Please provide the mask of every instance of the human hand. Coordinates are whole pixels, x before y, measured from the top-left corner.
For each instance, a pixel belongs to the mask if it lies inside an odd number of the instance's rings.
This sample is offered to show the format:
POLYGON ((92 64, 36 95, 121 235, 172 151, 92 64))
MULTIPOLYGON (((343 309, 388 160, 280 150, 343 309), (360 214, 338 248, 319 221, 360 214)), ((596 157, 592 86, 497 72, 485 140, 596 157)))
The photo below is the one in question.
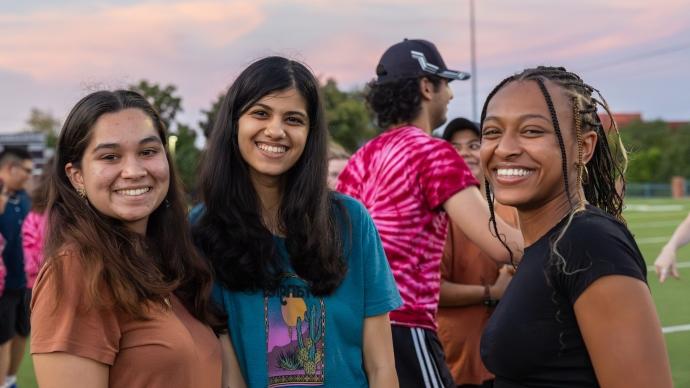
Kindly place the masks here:
POLYGON ((501 299, 503 295, 515 272, 515 269, 510 265, 503 265, 499 270, 498 276, 494 285, 490 287, 490 295, 492 299, 501 299))
POLYGON ((668 278, 669 274, 678 280, 679 274, 677 267, 677 263, 676 254, 675 250, 664 247, 654 263, 655 270, 659 278, 659 282, 662 283, 668 278))

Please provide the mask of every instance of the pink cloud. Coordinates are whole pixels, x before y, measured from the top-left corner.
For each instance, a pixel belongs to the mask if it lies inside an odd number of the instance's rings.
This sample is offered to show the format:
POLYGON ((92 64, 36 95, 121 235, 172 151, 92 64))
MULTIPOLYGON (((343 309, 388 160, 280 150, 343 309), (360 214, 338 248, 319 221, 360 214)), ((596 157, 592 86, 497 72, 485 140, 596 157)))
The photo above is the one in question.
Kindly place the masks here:
POLYGON ((189 3, 156 3, 98 8, 84 14, 57 10, 20 14, 0 15, 0 52, 13 54, 0 57, 0 66, 29 74, 38 79, 49 79, 58 77, 79 78, 86 72, 101 74, 121 71, 129 66, 156 67, 169 58, 179 55, 178 51, 187 43, 209 49, 219 49, 235 41, 260 26, 264 19, 264 15, 257 6, 249 2, 235 1, 231 3, 210 1, 189 3))

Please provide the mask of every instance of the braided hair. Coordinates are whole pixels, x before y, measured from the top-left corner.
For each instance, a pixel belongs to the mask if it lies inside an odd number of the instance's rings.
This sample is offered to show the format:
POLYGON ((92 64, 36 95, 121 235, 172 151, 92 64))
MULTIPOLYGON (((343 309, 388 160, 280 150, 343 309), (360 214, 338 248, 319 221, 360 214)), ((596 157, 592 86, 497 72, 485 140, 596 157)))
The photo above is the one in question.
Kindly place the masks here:
MULTIPOLYGON (((482 128, 486 116, 488 104, 497 92, 511 82, 522 81, 532 81, 536 82, 545 99, 561 152, 561 164, 564 188, 571 208, 568 221, 555 241, 553 251, 559 262, 558 267, 567 274, 565 267, 565 259, 558 253, 557 244, 563 236, 575 213, 584 209, 585 200, 624 223, 622 215, 625 167, 627 163, 627 156, 619 135, 617 127, 607 103, 599 91, 584 82, 577 74, 568 71, 563 67, 554 67, 540 66, 524 70, 503 80, 489 94, 483 106, 481 114, 481 124, 482 128), (570 194, 571 184, 568 178, 568 164, 563 136, 552 98, 545 85, 545 81, 550 81, 564 90, 572 105, 577 146, 577 158, 576 165, 578 169, 576 189, 582 188, 585 197, 574 203, 570 194), (582 142, 582 134, 594 130, 598 140, 592 157, 586 165, 583 161, 582 142), (602 107, 611 119, 606 128, 597 114, 597 106, 602 107), (607 133, 614 132, 618 141, 611 145, 607 133), (616 189, 616 181, 623 184, 620 192, 616 189)), ((491 206, 491 223, 496 231, 495 214, 491 206)), ((487 181, 487 199, 491 204, 492 194, 487 181)))

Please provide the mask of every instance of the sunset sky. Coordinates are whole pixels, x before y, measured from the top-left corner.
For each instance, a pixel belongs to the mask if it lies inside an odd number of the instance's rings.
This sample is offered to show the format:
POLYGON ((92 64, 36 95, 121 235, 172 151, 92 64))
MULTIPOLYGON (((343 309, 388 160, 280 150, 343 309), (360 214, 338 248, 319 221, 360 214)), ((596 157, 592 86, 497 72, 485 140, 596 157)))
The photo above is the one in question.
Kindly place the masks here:
MULTIPOLYGON (((384 49, 405 37, 428 39, 436 43, 450 68, 470 70, 469 0, 379 0, 369 1, 283 0, 220 1, 44 0, 40 1, 0 1, 0 132, 21 131, 32 107, 49 111, 62 120, 79 98, 92 90, 123 87, 141 79, 178 86, 185 108, 179 120, 195 126, 203 109, 228 86, 241 69, 255 59, 272 54, 286 55, 306 62, 319 77, 334 77, 344 89, 360 86, 373 77, 375 66, 384 49)), ((600 89, 616 112, 642 112, 644 119, 690 120, 690 3, 686 0, 581 0, 577 1, 525 0, 518 1, 476 0, 478 97, 480 102, 497 82, 522 68, 542 64, 561 64, 581 74, 586 81, 600 89)), ((452 82, 455 98, 450 104, 448 116, 471 115, 471 82, 452 82)))

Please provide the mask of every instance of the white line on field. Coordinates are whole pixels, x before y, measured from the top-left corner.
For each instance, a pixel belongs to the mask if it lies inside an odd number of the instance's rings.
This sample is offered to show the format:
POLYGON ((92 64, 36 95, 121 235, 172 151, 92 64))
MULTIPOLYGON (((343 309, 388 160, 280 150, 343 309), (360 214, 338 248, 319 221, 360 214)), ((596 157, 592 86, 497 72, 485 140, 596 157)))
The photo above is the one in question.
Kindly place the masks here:
MULTIPOLYGON (((690 262, 687 261, 677 262, 677 268, 690 268, 690 262)), ((647 268, 648 271, 654 271, 655 269, 653 265, 649 266, 647 268)))
POLYGON ((638 245, 651 244, 655 244, 668 241, 669 240, 671 236, 661 236, 657 237, 652 237, 635 239, 638 245))
POLYGON ((662 328, 662 333, 667 334, 677 332, 690 331, 690 324, 687 324, 683 325, 671 326, 662 328))
POLYGON ((640 223, 640 225, 635 225, 634 229, 649 228, 659 228, 679 225, 681 221, 677 221, 673 220, 675 221, 666 221, 652 222, 648 222, 640 223))
POLYGON ((679 204, 677 205, 648 205, 642 204, 638 205, 633 204, 625 206, 625 210, 629 211, 646 212, 675 212, 684 210, 684 206, 679 204))

